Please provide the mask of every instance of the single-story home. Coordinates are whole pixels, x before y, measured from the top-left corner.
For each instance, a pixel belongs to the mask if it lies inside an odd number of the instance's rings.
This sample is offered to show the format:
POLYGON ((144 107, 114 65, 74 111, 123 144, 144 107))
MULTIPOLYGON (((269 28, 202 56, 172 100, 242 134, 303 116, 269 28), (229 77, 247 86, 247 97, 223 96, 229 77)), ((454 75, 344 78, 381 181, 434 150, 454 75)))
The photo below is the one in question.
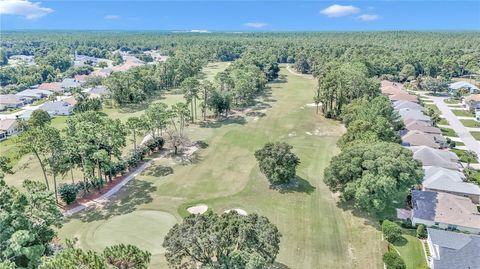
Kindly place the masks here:
POLYGON ((393 102, 393 106, 395 110, 398 110, 406 108, 412 110, 418 110, 423 111, 425 108, 417 103, 415 102, 400 100, 402 101, 397 101, 393 102))
POLYGON ((7 136, 11 136, 17 134, 20 130, 16 119, 2 119, 4 120, 0 120, 0 132, 4 133, 7 136))
POLYGON ((100 69, 95 71, 91 73, 91 76, 106 77, 107 77, 114 71, 110 68, 102 68, 104 69, 100 69))
POLYGON ((67 102, 63 101, 50 101, 45 103, 41 106, 41 110, 42 109, 53 115, 71 115, 73 112, 73 106, 67 102))
POLYGON ((402 108, 404 109, 399 109, 398 112, 403 121, 405 121, 411 119, 419 121, 424 121, 429 123, 431 122, 431 118, 430 117, 425 115, 422 111, 418 110, 414 110, 407 108, 402 108))
POLYGON ((61 82, 61 86, 64 90, 65 91, 69 91, 71 88, 80 87, 83 83, 73 78, 66 78, 61 82))
POLYGON ((15 66, 16 65, 22 64, 29 65, 35 65, 34 56, 28 55, 11 55, 9 58, 9 63, 10 63, 15 66))
POLYGON ((430 257, 428 266, 432 269, 469 269, 480 268, 480 236, 429 228, 427 228, 427 232, 428 236, 427 243, 430 253, 430 257))
POLYGON ((464 182, 464 175, 458 171, 454 171, 443 168, 437 167, 424 167, 425 171, 425 175, 424 179, 422 183, 422 189, 425 191, 433 191, 449 193, 455 195, 470 198, 474 203, 479 204, 480 202, 480 187, 474 183, 464 182))
MULTIPOLYGON (((25 120, 29 120, 34 110, 30 109, 31 110, 25 110, 19 117, 20 119, 25 120)), ((55 115, 50 111, 48 112, 47 113, 51 116, 49 117, 54 117, 55 115)))
POLYGON ((51 83, 43 83, 38 86, 38 89, 43 90, 47 90, 52 92, 63 93, 64 90, 63 89, 61 86, 61 83, 55 82, 51 83))
POLYGON ((441 135, 442 133, 440 129, 431 125, 430 123, 413 119, 408 119, 404 121, 405 129, 405 130, 409 131, 416 130, 426 133, 431 134, 441 135))
POLYGON ((88 64, 94 66, 97 64, 98 60, 96 57, 89 56, 85 55, 75 55, 74 64, 75 67, 82 66, 88 64))
POLYGON ((480 109, 480 94, 471 94, 471 95, 464 97, 462 101, 463 104, 466 108, 467 109, 471 111, 475 111, 476 109, 480 109))
POLYGON ((442 229, 457 230, 474 233, 480 233, 480 215, 476 205, 468 198, 442 192, 424 191, 413 190, 411 195, 412 199, 412 208, 411 215, 412 225, 423 224, 428 227, 436 226, 442 229))
POLYGON ((75 75, 74 78, 77 81, 82 82, 80 83, 86 82, 89 77, 89 75, 75 75))
POLYGON ((53 94, 53 92, 47 90, 33 89, 26 89, 26 90, 16 93, 16 97, 17 96, 22 100, 29 103, 33 101, 39 100, 45 98, 47 98, 53 94))
POLYGON ((74 96, 71 96, 67 97, 61 100, 68 103, 73 106, 75 106, 77 103, 78 102, 74 96))
POLYGON ((417 130, 410 130, 401 136, 402 144, 402 145, 407 146, 426 146, 437 149, 446 147, 445 146, 446 142, 443 136, 439 134, 433 134, 425 133, 421 131, 417 130))
POLYGON ((413 158, 422 162, 423 166, 435 166, 453 170, 458 170, 462 167, 459 160, 458 156, 454 153, 450 151, 446 150, 436 149, 426 146, 412 146, 406 148, 409 149, 413 152, 413 158))
POLYGON ((17 96, 13 94, 0 94, 0 110, 3 110, 9 108, 16 108, 20 107, 24 105, 24 102, 17 96))
POLYGON ((101 86, 96 86, 92 88, 90 88, 83 90, 84 92, 88 93, 90 98, 102 98, 108 94, 109 94, 108 88, 105 86, 99 85, 101 86))
POLYGON ((449 85, 449 89, 450 93, 454 94, 457 91, 461 89, 465 89, 469 91, 470 93, 474 93, 479 91, 479 88, 472 84, 465 81, 459 81, 452 83, 449 85))

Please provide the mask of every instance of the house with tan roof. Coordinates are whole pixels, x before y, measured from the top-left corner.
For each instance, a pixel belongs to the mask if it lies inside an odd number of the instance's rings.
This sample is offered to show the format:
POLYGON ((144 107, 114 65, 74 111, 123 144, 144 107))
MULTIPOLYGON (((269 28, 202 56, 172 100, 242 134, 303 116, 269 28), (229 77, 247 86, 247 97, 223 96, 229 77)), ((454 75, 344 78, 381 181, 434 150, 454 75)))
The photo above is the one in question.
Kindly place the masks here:
POLYGON ((415 102, 400 100, 402 101, 397 101, 393 102, 393 106, 395 110, 397 110, 407 108, 413 110, 417 110, 424 111, 425 109, 424 107, 419 104, 415 102))
POLYGON ((38 89, 41 90, 47 90, 52 92, 63 93, 64 90, 63 89, 61 86, 61 83, 55 82, 51 83, 43 83, 38 86, 38 89))
POLYGON ((440 129, 431 125, 431 124, 427 122, 414 119, 408 119, 404 121, 405 129, 405 130, 409 131, 416 130, 426 133, 431 134, 441 135, 442 133, 440 129))
POLYGON ((24 105, 24 102, 17 96, 13 94, 0 94, 0 110, 4 110, 8 108, 16 108, 20 107, 24 105))
POLYGON ((74 80, 81 82, 86 82, 86 81, 89 77, 89 75, 75 75, 74 78, 74 80))
POLYGON ((2 119, 4 120, 0 120, 0 140, 2 140, 9 136, 11 136, 17 134, 20 130, 18 123, 16 119, 2 119))
POLYGON ((475 204, 468 198, 442 192, 422 191, 414 190, 412 193, 412 208, 411 215, 412 225, 423 224, 428 227, 436 226, 442 229, 457 230, 473 233, 480 233, 480 214, 475 204))
POLYGON ((446 144, 445 142, 446 142, 442 135, 425 133, 421 131, 417 130, 410 130, 401 136, 402 144, 402 145, 407 146, 426 146, 437 149, 444 148, 446 144))
POLYGON ((397 101, 408 101, 418 103, 418 97, 414 95, 409 94, 405 92, 402 92, 394 94, 388 96, 389 98, 392 102, 397 101))

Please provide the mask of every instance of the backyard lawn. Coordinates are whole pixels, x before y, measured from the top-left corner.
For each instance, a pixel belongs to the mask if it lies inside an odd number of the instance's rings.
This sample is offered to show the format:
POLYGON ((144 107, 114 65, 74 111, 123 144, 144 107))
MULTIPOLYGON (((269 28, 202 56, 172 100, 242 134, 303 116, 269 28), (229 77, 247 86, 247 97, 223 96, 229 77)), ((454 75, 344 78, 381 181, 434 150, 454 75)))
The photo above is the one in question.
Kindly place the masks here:
POLYGON ((475 139, 480 141, 480 132, 470 132, 471 134, 475 139))
POLYGON ((426 259, 422 245, 422 241, 421 241, 409 230, 407 233, 403 234, 402 239, 397 241, 393 244, 400 254, 404 260, 407 266, 407 269, 424 269, 428 268, 426 259))
POLYGON ((458 137, 458 136, 453 129, 444 127, 443 127, 441 128, 440 128, 443 135, 446 136, 454 137, 458 137))
POLYGON ((332 156, 340 152, 334 144, 345 129, 337 122, 315 115, 315 107, 305 106, 311 102, 312 91, 316 86, 314 80, 291 74, 282 66, 281 72, 287 82, 272 83, 271 94, 260 101, 258 113, 253 116, 239 117, 203 127, 194 124, 188 128, 190 139, 203 141, 209 146, 198 150, 189 161, 166 158, 155 161, 151 167, 122 189, 113 200, 102 208, 90 209, 74 216, 60 231, 61 239, 77 237, 82 248, 99 250, 107 244, 120 243, 134 238, 136 245, 153 252, 151 268, 166 268, 161 242, 164 234, 175 223, 179 221, 189 205, 204 204, 217 213, 234 208, 240 208, 248 212, 267 216, 279 229, 282 235, 280 251, 275 268, 384 268, 381 259, 385 246, 381 239, 377 221, 337 205, 337 198, 331 193, 323 182, 323 171, 332 156), (265 177, 261 174, 253 153, 268 141, 284 141, 293 145, 294 152, 299 156, 301 163, 297 171, 297 185, 281 191, 270 188, 265 177), (173 173, 164 176, 154 173, 160 167, 171 167, 173 173))
MULTIPOLYGON (((463 162, 467 163, 467 162, 464 155, 465 151, 466 150, 457 149, 453 148, 455 149, 449 149, 453 152, 456 153, 458 157, 459 157, 461 162, 463 162)), ((475 159, 474 161, 470 162, 474 164, 479 162, 476 160, 475 159)))

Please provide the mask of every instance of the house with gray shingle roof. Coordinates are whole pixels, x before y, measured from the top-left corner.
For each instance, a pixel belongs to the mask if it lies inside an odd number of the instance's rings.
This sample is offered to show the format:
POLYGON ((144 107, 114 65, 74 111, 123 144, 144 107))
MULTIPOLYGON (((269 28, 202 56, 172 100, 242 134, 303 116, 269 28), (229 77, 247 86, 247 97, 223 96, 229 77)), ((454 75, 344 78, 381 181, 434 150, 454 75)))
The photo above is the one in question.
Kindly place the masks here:
POLYGON ((73 78, 65 78, 61 83, 61 88, 65 90, 65 91, 69 91, 71 88, 80 87, 83 83, 73 78))
POLYGON ((480 236, 453 232, 429 228, 427 228, 428 237, 427 242, 429 250, 431 256, 429 260, 429 267, 432 269, 475 269, 480 268, 480 236))
POLYGON ((440 129, 431 125, 430 123, 413 119, 408 119, 404 121, 405 129, 405 130, 409 131, 413 130, 417 130, 425 133, 441 135, 442 133, 440 129))
POLYGON ((24 105, 24 102, 17 96, 13 94, 0 94, 0 110, 3 110, 9 108, 16 108, 20 107, 24 105))
POLYGON ((419 104, 414 102, 401 100, 402 101, 397 101, 393 102, 393 106, 395 110, 398 110, 406 108, 413 110, 418 110, 423 111, 426 109, 420 105, 419 104))
POLYGON ((431 121, 430 117, 426 116, 422 111, 413 109, 405 108, 401 109, 399 109, 398 112, 403 121, 405 121, 411 119, 419 121, 424 121, 430 123, 431 121))
POLYGON ((406 147, 413 152, 413 158, 422 162, 423 166, 435 166, 458 171, 461 167, 458 156, 454 153, 446 150, 435 149, 430 147, 424 146, 414 146, 410 147, 406 147))
POLYGON ((426 171, 422 186, 424 191, 433 191, 449 193, 455 195, 463 197, 467 197, 471 199, 473 203, 480 204, 480 187, 474 183, 464 182, 464 178, 463 174, 459 172, 446 169, 438 170, 434 172, 431 167, 425 169, 425 171, 430 170, 429 174, 426 171))
POLYGON ((426 133, 423 132, 418 130, 411 130, 401 136, 402 144, 402 145, 407 146, 429 146, 429 147, 437 149, 445 147, 445 140, 442 135, 438 135, 426 133))
POLYGON ((422 224, 428 227, 436 226, 442 229, 457 230, 473 233, 480 233, 480 215, 476 205, 468 198, 442 192, 423 191, 413 190, 411 195, 412 205, 411 219, 413 225, 422 224))
POLYGON ((45 110, 47 112, 52 115, 71 115, 73 112, 73 106, 67 102, 63 101, 51 101, 44 103, 41 107, 41 109, 45 110))

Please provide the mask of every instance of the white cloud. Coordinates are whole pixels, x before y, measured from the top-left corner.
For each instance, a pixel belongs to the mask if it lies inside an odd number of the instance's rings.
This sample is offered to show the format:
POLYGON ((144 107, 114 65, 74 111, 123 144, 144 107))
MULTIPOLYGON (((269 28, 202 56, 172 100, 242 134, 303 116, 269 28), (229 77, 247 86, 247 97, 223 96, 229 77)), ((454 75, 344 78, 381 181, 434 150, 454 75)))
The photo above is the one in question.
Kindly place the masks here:
POLYGON ((26 0, 0 0, 0 14, 9 15, 17 15, 25 17, 27 19, 32 20, 40 18, 50 13, 54 12, 54 10, 50 8, 42 7, 41 2, 37 2, 33 3, 26 0))
POLYGON ((120 19, 120 16, 116 15, 106 15, 104 18, 108 20, 115 20, 120 19))
POLYGON ((351 15, 360 12, 360 9, 357 7, 349 5, 350 6, 344 6, 336 4, 328 7, 320 11, 320 13, 327 16, 328 17, 339 17, 351 15))
POLYGON ((193 29, 191 30, 190 31, 190 32, 195 33, 209 33, 209 31, 204 29, 193 29))
POLYGON ((259 22, 247 22, 249 23, 245 23, 244 26, 254 28, 262 28, 267 26, 268 25, 267 23, 259 22))
POLYGON ((368 14, 363 14, 359 16, 358 15, 358 19, 359 19, 363 21, 372 21, 380 19, 380 16, 376 15, 368 14))

